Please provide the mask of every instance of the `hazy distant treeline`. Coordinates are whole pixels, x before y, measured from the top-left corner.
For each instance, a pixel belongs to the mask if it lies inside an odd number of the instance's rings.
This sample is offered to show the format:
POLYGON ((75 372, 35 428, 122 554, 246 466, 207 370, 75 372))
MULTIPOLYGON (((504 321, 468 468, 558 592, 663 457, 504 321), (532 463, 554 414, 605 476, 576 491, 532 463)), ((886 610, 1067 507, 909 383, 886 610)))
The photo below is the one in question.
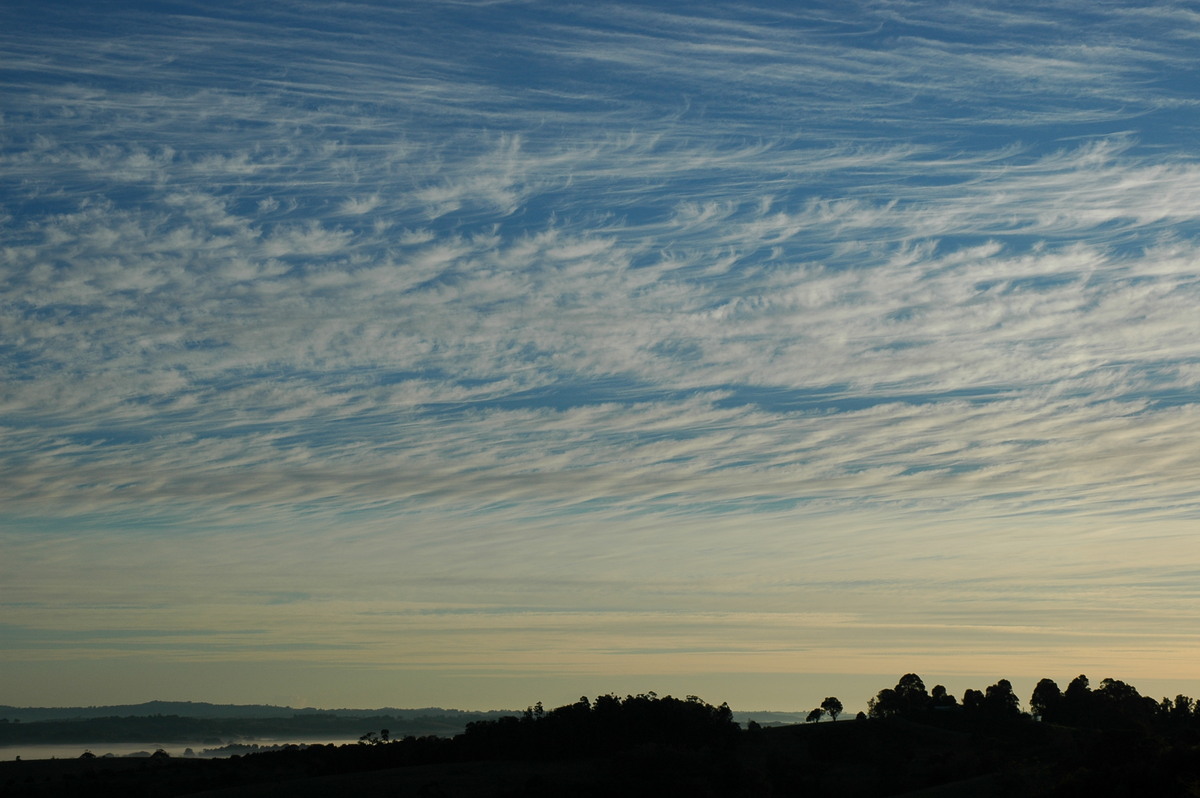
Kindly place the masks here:
POLYGON ((401 718, 424 717, 464 717, 463 723, 486 717, 496 717, 510 713, 505 711, 467 711, 437 707, 410 709, 387 707, 371 709, 335 709, 297 708, 274 705, 215 704, 206 702, 172 701, 151 701, 138 704, 64 707, 19 707, 0 704, 0 720, 16 721, 67 720, 91 718, 165 715, 195 718, 276 718, 303 715, 335 715, 339 717, 370 717, 389 716, 401 718))
POLYGON ((0 717, 0 745, 75 743, 159 742, 209 742, 216 744, 232 740, 248 740, 270 738, 293 738, 297 740, 358 738, 367 729, 393 729, 398 736, 451 736, 463 732, 469 722, 495 716, 495 713, 460 713, 452 715, 426 715, 403 717, 391 715, 345 716, 329 713, 318 713, 279 717, 205 718, 162 715, 91 718, 16 722, 0 717))

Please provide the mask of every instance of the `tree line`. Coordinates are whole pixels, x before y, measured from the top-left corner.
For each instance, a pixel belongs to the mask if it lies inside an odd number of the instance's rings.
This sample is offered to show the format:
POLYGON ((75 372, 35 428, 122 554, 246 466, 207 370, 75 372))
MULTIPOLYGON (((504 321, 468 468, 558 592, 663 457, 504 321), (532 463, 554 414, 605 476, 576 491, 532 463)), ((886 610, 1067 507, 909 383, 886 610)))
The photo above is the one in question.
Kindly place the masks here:
POLYGON ((1094 690, 1085 675, 1072 680, 1064 691, 1050 678, 1039 681, 1024 710, 1008 679, 955 698, 940 684, 928 690, 921 676, 910 672, 874 696, 854 721, 815 725, 824 716, 837 720, 845 711, 840 698, 829 696, 809 715, 815 723, 764 728, 753 722, 741 729, 727 704, 711 705, 695 696, 605 695, 549 709, 538 703, 519 713, 471 722, 456 736, 413 736, 391 718, 361 719, 389 724, 362 735, 358 745, 294 747, 219 760, 166 759, 141 765, 97 759, 57 763, 0 763, 0 795, 172 795, 306 778, 332 779, 355 774, 353 784, 375 783, 385 793, 449 790, 462 773, 474 773, 480 787, 453 794, 516 796, 546 794, 651 796, 670 795, 741 797, 808 795, 832 792, 849 797, 874 798, 951 785, 961 794, 1039 796, 1154 795, 1158 798, 1200 796, 1200 710, 1189 696, 1154 701, 1120 680, 1106 678, 1094 690), (368 772, 380 773, 373 782, 361 781, 368 772))
POLYGON ((714 707, 693 694, 681 699, 670 696, 660 697, 653 691, 621 698, 613 694, 598 696, 593 702, 584 696, 577 702, 546 711, 541 702, 526 709, 521 717, 513 716, 471 722, 456 740, 467 752, 486 751, 495 756, 530 756, 552 758, 582 753, 610 753, 616 750, 655 744, 691 748, 711 747, 728 748, 736 743, 740 729, 726 703, 714 707))
POLYGON ((1158 700, 1140 694, 1134 686, 1115 678, 1106 678, 1093 690, 1086 675, 1076 676, 1063 691, 1053 679, 1045 678, 1038 681, 1029 700, 1029 713, 1022 713, 1020 701, 1008 679, 1002 679, 983 690, 969 689, 964 692, 961 703, 941 685, 936 685, 928 692, 920 675, 909 673, 901 677, 894 687, 881 690, 869 702, 866 717, 877 719, 895 717, 919 718, 935 713, 961 713, 965 716, 1000 721, 1024 718, 1057 725, 1099 729, 1139 727, 1155 728, 1160 731, 1189 731, 1200 736, 1200 707, 1195 699, 1182 694, 1158 700))

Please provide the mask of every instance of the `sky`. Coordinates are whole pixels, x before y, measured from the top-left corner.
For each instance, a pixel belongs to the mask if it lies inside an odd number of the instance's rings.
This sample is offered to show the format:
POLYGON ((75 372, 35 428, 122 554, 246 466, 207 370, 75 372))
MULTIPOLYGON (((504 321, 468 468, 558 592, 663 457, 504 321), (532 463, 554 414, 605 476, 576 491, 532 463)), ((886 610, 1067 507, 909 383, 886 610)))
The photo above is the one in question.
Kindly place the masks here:
POLYGON ((1200 157, 1200 3, 835 1, 823 2, 553 2, 534 0, 112 2, 5 3, 0 9, 0 703, 50 706, 168 699, 309 706, 515 708, 605 693, 693 694, 740 709, 806 709, 833 693, 854 709, 908 671, 960 692, 1010 678, 1025 702, 1037 678, 1117 677, 1154 696, 1200 692, 1200 157))

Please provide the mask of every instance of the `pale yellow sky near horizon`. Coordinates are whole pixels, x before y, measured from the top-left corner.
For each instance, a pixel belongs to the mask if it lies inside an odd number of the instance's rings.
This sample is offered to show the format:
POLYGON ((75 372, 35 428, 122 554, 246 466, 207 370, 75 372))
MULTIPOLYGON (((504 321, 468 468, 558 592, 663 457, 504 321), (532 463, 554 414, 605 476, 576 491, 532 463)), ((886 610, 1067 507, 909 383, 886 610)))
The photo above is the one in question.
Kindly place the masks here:
MULTIPOLYGON (((753 546, 737 544, 741 519, 689 524, 690 551, 663 548, 640 560, 579 555, 602 538, 603 530, 581 533, 574 550, 553 555, 563 569, 555 579, 537 573, 550 560, 536 553, 542 542, 530 527, 524 550, 508 541, 505 560, 481 558, 438 570, 405 558, 393 539, 368 536, 313 552, 309 536, 299 551, 280 538, 271 570, 231 544, 214 547, 210 537, 169 541, 98 535, 58 546, 55 577, 47 580, 46 553, 37 572, 9 571, 6 585, 27 600, 9 619, 51 631, 7 654, 0 703, 77 704, 136 703, 154 698, 322 706, 520 707, 607 692, 693 693, 742 708, 801 709, 816 693, 841 691, 860 703, 908 671, 959 690, 1009 678, 1016 686, 1048 675, 1064 684, 1079 673, 1121 681, 1189 694, 1200 645, 1190 631, 1198 619, 1187 591, 1176 597, 1158 578, 1130 579, 1129 574, 1164 574, 1172 567, 1153 547, 1132 561, 1116 528, 1076 524, 989 537, 983 519, 966 535, 964 522, 944 520, 901 532, 898 518, 859 514, 857 536, 845 533, 846 515, 807 519, 802 552, 788 551, 794 533, 785 517, 760 520, 753 546), (86 567, 97 545, 105 548, 107 563, 86 567), (672 559, 672 569, 656 579, 657 557, 672 559)), ((1187 535, 1187 525, 1156 523, 1155 536, 1187 535)))

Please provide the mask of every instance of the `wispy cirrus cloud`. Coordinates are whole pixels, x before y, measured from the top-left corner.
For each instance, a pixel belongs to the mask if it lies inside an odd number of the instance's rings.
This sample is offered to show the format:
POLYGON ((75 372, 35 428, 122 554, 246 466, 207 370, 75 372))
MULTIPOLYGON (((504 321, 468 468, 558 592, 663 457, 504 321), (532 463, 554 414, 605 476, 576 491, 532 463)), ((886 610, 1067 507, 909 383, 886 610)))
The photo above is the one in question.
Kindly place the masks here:
MULTIPOLYGON (((1189 558, 1162 554, 1197 515, 1195 426, 1200 170, 1177 136, 1193 115, 1190 10, 1169 4, 1144 13, 1079 4, 1049 8, 864 2, 846 10, 611 5, 548 11, 536 2, 471 7, 347 5, 339 15, 302 2, 264 10, 173 5, 81 18, 5 11, 4 125, 0 127, 0 490, 21 588, 45 604, 19 611, 27 628, 59 631, 53 654, 110 645, 82 634, 85 597, 109 596, 86 623, 188 657, 191 637, 162 637, 182 599, 152 606, 135 594, 181 586, 197 609, 181 630, 226 618, 222 656, 244 656, 244 630, 273 628, 272 652, 326 638, 382 662, 396 652, 370 644, 392 628, 430 644, 427 660, 443 668, 467 648, 526 633, 573 668, 619 656, 657 668, 675 655, 647 654, 666 625, 680 625, 670 651, 757 655, 767 670, 796 660, 771 640, 782 628, 838 640, 823 656, 866 656, 871 638, 898 658, 932 627, 947 630, 943 661, 963 662, 995 634, 1037 642, 1075 628, 1102 637, 1086 608, 1136 566, 1151 586, 1133 597, 1145 605, 1189 558), (378 562, 421 588, 433 610, 463 599, 462 629, 372 617, 357 585, 388 585, 378 562), (115 546, 134 566, 100 574, 59 603, 38 584, 87 569, 38 535, 92 552, 115 546), (236 592, 324 585, 293 608, 205 599, 206 572, 236 592), (763 605, 822 606, 821 590, 846 603, 846 614, 761 615, 763 605), (712 595, 694 614, 657 616, 663 583, 684 603, 712 595), (833 574, 817 587, 785 576, 815 560, 833 574), (929 586, 927 552, 943 553, 956 576, 929 586), (194 541, 149 545, 164 529, 193 530, 194 541), (519 596, 545 570, 560 569, 564 580, 519 596), (894 590, 912 596, 914 616, 889 609, 894 590), (562 645, 571 623, 587 628, 588 644, 562 645), (481 638, 481 612, 512 615, 481 638), (302 633, 299 619, 317 607, 325 620, 302 633), (970 595, 974 614, 938 609, 970 595), (644 552, 651 567, 612 552, 644 552)), ((1132 619, 1119 644, 1136 648, 1132 619)), ((1180 642, 1155 626, 1163 650, 1180 642)))

